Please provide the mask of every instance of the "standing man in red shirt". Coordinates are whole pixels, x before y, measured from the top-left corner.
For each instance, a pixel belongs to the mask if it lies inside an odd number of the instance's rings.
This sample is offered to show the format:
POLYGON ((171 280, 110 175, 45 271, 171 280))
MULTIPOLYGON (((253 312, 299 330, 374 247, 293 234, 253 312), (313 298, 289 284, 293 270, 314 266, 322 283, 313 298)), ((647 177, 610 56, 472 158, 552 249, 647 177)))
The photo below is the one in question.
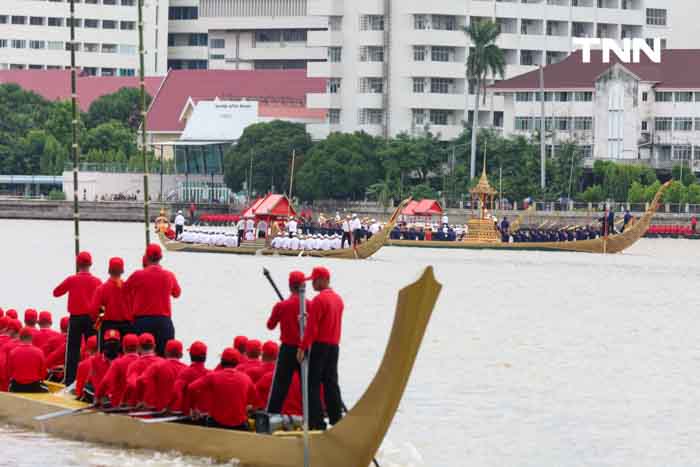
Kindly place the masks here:
POLYGON ((100 328, 100 337, 99 348, 102 348, 102 343, 105 332, 111 329, 117 329, 121 337, 132 332, 132 323, 133 319, 125 288, 121 277, 124 272, 124 262, 122 258, 114 257, 109 260, 108 272, 110 277, 96 290, 91 303, 91 310, 93 314, 97 315, 102 309, 104 313, 100 328))
POLYGON ((77 274, 71 275, 55 288, 53 292, 54 297, 60 297, 68 293, 68 311, 70 315, 65 362, 65 371, 64 384, 69 387, 75 380, 77 368, 80 356, 81 341, 95 334, 94 323, 96 316, 91 314, 90 306, 95 290, 101 285, 101 281, 90 273, 90 268, 92 264, 92 258, 89 252, 80 252, 76 259, 78 270, 77 274))
MULTIPOLYGON (((299 295, 299 289, 306 279, 304 273, 297 271, 291 271, 288 282, 290 295, 286 300, 279 302, 275 305, 269 318, 267 324, 268 329, 273 330, 279 323, 281 346, 279 350, 276 367, 269 399, 267 403, 267 412, 279 414, 282 410, 294 373, 300 373, 300 365, 297 359, 300 344, 299 317, 300 302, 299 295)), ((311 303, 307 301, 307 310, 311 303)))
POLYGON ((321 384, 324 388, 326 407, 330 423, 334 426, 342 417, 342 400, 338 380, 339 345, 341 336, 342 318, 344 307, 341 297, 330 288, 330 273, 325 267, 316 267, 309 278, 312 282, 313 288, 320 293, 311 302, 309 308, 309 316, 302 344, 297 354, 298 362, 302 362, 306 351, 310 349, 309 372, 309 424, 311 429, 325 430, 326 426, 322 413, 321 396, 321 384))
POLYGON ((43 352, 32 344, 32 339, 33 331, 26 327, 19 332, 19 343, 9 354, 7 362, 7 374, 10 380, 9 387, 9 392, 30 392, 34 393, 43 392, 48 392, 47 388, 41 384, 46 376, 46 367, 43 352))
POLYGON ((139 334, 148 333, 152 334, 156 340, 156 353, 160 356, 164 355, 165 345, 168 340, 174 339, 175 332, 171 317, 172 313, 171 298, 178 298, 181 294, 181 289, 174 274, 159 265, 162 258, 162 250, 158 244, 149 244, 146 252, 150 265, 144 269, 135 271, 124 284, 132 307, 135 331, 139 334))

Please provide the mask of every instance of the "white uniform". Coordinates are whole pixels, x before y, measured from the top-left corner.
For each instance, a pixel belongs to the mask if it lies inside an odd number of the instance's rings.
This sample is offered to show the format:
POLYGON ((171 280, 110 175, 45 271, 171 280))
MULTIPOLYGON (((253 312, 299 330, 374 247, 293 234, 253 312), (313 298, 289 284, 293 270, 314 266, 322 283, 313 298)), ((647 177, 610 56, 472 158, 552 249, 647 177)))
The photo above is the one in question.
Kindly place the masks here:
POLYGON ((245 230, 250 232, 254 231, 255 225, 253 220, 252 219, 248 219, 245 224, 245 230))
POLYGON ((304 249, 308 251, 314 249, 314 243, 315 241, 313 237, 310 237, 305 240, 304 249))
POLYGON ((350 223, 350 228, 353 232, 356 230, 360 230, 362 227, 361 220, 360 222, 359 218, 354 218, 350 223))
POLYGON ((330 242, 328 238, 323 238, 320 243, 320 249, 323 250, 330 250, 330 242))
POLYGON ((287 237, 283 237, 280 241, 280 248, 288 250, 290 247, 290 239, 287 237))
POLYGON ((185 224, 185 219, 183 215, 182 214, 178 214, 175 218, 174 222, 176 226, 184 226, 185 224))
POLYGON ((377 222, 375 222, 370 225, 369 230, 372 235, 374 235, 379 232, 380 228, 381 228, 379 223, 377 222))
POLYGON ((336 236, 334 236, 334 237, 331 241, 331 249, 341 249, 341 241, 340 237, 336 236))
POLYGON ((290 249, 293 250, 299 250, 299 239, 296 237, 294 237, 290 239, 290 249))
POLYGON ((292 234, 296 234, 297 230, 297 224, 296 220, 292 219, 287 223, 287 229, 288 233, 292 234))
POLYGON ((234 248, 238 246, 238 239, 237 235, 230 235, 225 237, 225 246, 228 247, 234 248))
POLYGON ((252 230, 248 230, 247 232, 246 230, 245 237, 246 241, 251 241, 255 240, 254 231, 252 230))
POLYGON ((448 224, 449 222, 448 216, 446 214, 442 216, 442 224, 448 224))
POLYGON ((301 250, 305 250, 306 248, 306 244, 307 240, 304 238, 300 238, 299 241, 299 245, 298 249, 301 250))
POLYGON ((246 223, 244 219, 240 219, 237 223, 236 225, 236 229, 239 231, 241 231, 245 230, 245 227, 246 223))

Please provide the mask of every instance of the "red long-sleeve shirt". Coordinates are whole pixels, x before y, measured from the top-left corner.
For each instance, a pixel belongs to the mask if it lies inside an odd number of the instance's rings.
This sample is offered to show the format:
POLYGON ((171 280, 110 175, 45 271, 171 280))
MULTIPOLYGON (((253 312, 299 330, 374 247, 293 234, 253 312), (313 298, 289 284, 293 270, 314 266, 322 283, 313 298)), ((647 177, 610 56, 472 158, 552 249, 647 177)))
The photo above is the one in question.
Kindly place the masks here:
POLYGON ((61 334, 49 328, 42 328, 34 332, 32 340, 32 344, 36 347, 43 350, 47 343, 53 338, 61 334))
POLYGON ((90 308, 93 295, 95 291, 102 283, 99 279, 88 272, 80 272, 66 278, 63 282, 56 287, 53 292, 53 297, 60 297, 68 293, 68 300, 67 309, 71 316, 75 316, 90 315, 94 320, 97 314, 92 314, 90 308))
POLYGON ((143 393, 143 401, 145 406, 159 410, 163 410, 169 407, 173 397, 173 386, 180 372, 188 368, 185 364, 178 360, 173 358, 167 358, 150 365, 138 380, 136 385, 144 387, 137 392, 143 393))
POLYGON ((0 391, 8 391, 9 380, 10 376, 8 370, 8 361, 10 352, 16 347, 20 344, 19 339, 11 339, 5 342, 0 349, 0 391))
POLYGON ((85 384, 87 383, 90 374, 92 362, 94 355, 88 358, 81 361, 78 365, 76 373, 76 385, 75 389, 76 395, 79 399, 83 396, 85 384))
MULTIPOLYGON (((284 344, 294 346, 298 346, 300 342, 299 321, 299 307, 300 303, 298 294, 292 294, 287 299, 277 303, 273 308, 272 312, 267 322, 268 329, 273 330, 279 323, 280 329, 280 341, 284 344)), ((306 309, 309 310, 310 302, 306 299, 306 309)))
MULTIPOLYGON (((298 373, 294 372, 292 380, 282 408, 282 414, 289 415, 302 415, 302 400, 301 387, 298 373)), ((260 378, 256 385, 256 389, 258 397, 258 409, 266 410, 266 408, 274 376, 274 372, 268 372, 260 378)))
POLYGON ((209 373, 209 369, 206 369, 203 362, 193 362, 191 365, 180 372, 173 386, 173 400, 171 406, 171 410, 175 412, 180 412, 189 414, 192 409, 196 409, 203 413, 208 411, 204 400, 199 400, 197 406, 192 406, 188 389, 188 385, 197 379, 209 373))
POLYGON ((20 343, 10 352, 7 362, 7 374, 10 380, 13 380, 20 384, 28 384, 44 380, 47 372, 43 353, 37 348, 30 343, 20 343))
POLYGON ((137 353, 127 353, 111 362, 111 364, 100 385, 96 389, 95 397, 98 401, 104 396, 109 396, 112 407, 117 407, 122 404, 127 385, 127 370, 130 364, 138 360, 139 357, 137 353))
POLYGON ((244 366, 238 365, 236 368, 240 371, 245 372, 251 379, 255 383, 264 375, 269 372, 274 371, 275 367, 275 362, 268 362, 256 361, 256 362, 243 365, 244 366))
POLYGON ((339 345, 341 337, 342 318, 344 307, 341 297, 331 289, 328 288, 321 291, 311 302, 309 309, 309 316, 303 341, 302 348, 307 349, 315 342, 333 345, 339 345))
POLYGON ((247 423, 248 418, 247 405, 257 406, 257 394, 255 386, 247 375, 233 368, 225 368, 217 372, 212 372, 196 380, 188 386, 188 390, 195 401, 204 396, 209 402, 209 416, 222 426, 235 427, 247 423))
POLYGON ((171 307, 171 297, 178 298, 181 294, 181 289, 174 274, 164 269, 159 265, 151 265, 145 269, 139 270, 133 273, 124 284, 129 297, 134 317, 145 316, 163 316, 170 317, 172 312, 171 307))
POLYGON ((90 370, 88 380, 92 385, 94 391, 101 385, 103 380, 111 365, 111 361, 102 354, 97 354, 92 357, 92 362, 90 366, 90 370))
POLYGON ((154 354, 141 355, 141 357, 130 364, 127 369, 127 387, 124 399, 128 405, 133 406, 137 404, 142 398, 141 394, 139 394, 137 384, 138 379, 148 367, 156 362, 161 360, 161 358, 154 354))
POLYGON ((110 321, 133 321, 131 310, 124 284, 121 280, 110 278, 95 290, 91 304, 91 314, 98 315, 101 307, 105 308, 103 319, 110 321))
MULTIPOLYGON (((49 338, 42 348, 42 350, 47 358, 57 349, 65 345, 67 334, 60 333, 55 336, 49 338)), ((48 360, 47 363, 48 366, 48 360)))

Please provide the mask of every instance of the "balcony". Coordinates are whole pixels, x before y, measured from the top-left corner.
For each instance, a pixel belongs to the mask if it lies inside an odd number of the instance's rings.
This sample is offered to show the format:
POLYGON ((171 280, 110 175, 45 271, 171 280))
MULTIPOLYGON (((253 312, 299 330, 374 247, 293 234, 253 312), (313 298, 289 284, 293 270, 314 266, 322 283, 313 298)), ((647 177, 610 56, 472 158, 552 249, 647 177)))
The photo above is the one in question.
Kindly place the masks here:
POLYGON ((423 62, 413 62, 409 69, 412 76, 421 77, 440 77, 458 79, 465 79, 466 67, 464 63, 456 62, 436 62, 427 61, 423 62))
POLYGON ((466 103, 466 98, 464 94, 455 93, 449 94, 427 93, 412 93, 407 98, 403 99, 404 105, 410 108, 423 109, 437 109, 458 110, 463 113, 466 103))
POLYGON ((434 30, 412 30, 408 35, 410 44, 421 45, 427 44, 441 46, 466 47, 467 41, 465 34, 460 30, 451 31, 449 30, 434 30))
POLYGON ((341 94, 337 93, 310 93, 306 95, 307 99, 307 107, 315 109, 322 109, 341 108, 342 102, 341 94))

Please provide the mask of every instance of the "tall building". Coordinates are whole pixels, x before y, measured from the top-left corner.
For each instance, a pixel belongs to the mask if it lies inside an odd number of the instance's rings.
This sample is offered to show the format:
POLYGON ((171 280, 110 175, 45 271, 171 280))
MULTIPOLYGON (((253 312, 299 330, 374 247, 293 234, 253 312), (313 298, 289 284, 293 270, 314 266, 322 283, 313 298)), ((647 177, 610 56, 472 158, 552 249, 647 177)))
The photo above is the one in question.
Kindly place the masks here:
MULTIPOLYGON (((0 4, 0 69, 61 69, 70 67, 70 0, 3 0, 0 4)), ((138 48, 138 17, 137 0, 75 0, 75 7, 77 52, 76 63, 82 70, 83 74, 103 76, 133 76, 138 74, 139 63, 138 48)), ((166 72, 167 54, 168 0, 147 0, 144 7, 144 38, 146 54, 145 67, 147 75, 162 75, 166 72)))

